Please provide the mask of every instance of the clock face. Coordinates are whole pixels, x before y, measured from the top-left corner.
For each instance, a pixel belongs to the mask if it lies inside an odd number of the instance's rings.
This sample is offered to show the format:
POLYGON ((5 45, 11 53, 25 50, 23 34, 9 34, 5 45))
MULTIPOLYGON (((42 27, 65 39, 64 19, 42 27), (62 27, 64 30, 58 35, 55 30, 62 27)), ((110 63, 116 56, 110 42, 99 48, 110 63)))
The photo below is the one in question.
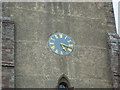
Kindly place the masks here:
POLYGON ((68 36, 62 33, 57 33, 52 35, 51 35, 48 42, 48 45, 52 51, 58 55, 67 55, 69 54, 73 51, 74 41, 72 40, 73 39, 68 36))

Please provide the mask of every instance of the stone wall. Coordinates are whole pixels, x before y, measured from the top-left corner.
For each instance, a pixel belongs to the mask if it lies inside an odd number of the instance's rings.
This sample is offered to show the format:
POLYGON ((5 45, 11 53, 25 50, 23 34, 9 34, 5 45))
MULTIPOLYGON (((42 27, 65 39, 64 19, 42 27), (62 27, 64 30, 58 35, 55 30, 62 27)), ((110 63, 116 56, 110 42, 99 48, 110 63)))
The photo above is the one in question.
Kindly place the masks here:
POLYGON ((9 20, 5 18, 3 18, 0 20, 2 23, 2 88, 14 88, 14 80, 15 82, 14 73, 14 22, 9 20))
POLYGON ((114 33, 109 33, 108 35, 109 39, 108 37, 109 47, 110 48, 109 51, 110 54, 108 55, 110 55, 111 65, 112 76, 113 86, 115 88, 120 88, 120 39, 119 35, 118 35, 114 33))
POLYGON ((120 37, 120 0, 118 3, 118 33, 120 37))
POLYGON ((21 3, 19 2, 15 3, 11 2, 12 3, 3 3, 3 16, 7 16, 11 18, 15 23, 15 60, 16 82, 16 87, 19 88, 55 88, 61 75, 65 74, 70 81, 72 87, 77 88, 108 88, 112 87, 112 77, 110 65, 109 53, 107 39, 107 33, 109 32, 116 33, 115 28, 114 18, 112 4, 109 2, 91 2, 67 3, 60 3, 62 2, 56 3, 32 2, 26 2, 21 3), (58 56, 49 50, 47 44, 49 37, 56 32, 60 32, 68 35, 74 39, 75 43, 74 52, 67 56, 58 56))

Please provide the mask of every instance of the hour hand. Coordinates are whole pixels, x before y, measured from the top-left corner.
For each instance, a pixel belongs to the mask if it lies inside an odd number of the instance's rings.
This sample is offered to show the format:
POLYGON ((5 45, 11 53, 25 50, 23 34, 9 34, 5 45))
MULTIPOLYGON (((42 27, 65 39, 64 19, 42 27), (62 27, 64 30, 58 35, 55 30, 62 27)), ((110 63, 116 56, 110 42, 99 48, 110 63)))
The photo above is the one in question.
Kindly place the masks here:
POLYGON ((66 51, 66 48, 61 44, 59 45, 61 45, 63 50, 66 51))

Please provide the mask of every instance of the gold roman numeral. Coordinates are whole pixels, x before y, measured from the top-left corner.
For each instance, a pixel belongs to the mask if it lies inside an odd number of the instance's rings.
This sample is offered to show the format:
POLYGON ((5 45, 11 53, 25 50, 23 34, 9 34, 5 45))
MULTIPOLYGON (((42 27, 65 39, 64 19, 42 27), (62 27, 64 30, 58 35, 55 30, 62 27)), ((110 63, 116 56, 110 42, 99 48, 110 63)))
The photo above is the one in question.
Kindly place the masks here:
POLYGON ((73 50, 69 48, 67 49, 71 52, 73 50))
POLYGON ((67 36, 64 38, 67 39, 67 36))
POLYGON ((73 44, 70 44, 67 46, 72 47, 73 47, 73 44))
POLYGON ((57 34, 56 36, 55 34, 56 40, 58 38, 57 34))
POLYGON ((52 38, 50 39, 55 41, 55 39, 52 38))
POLYGON ((52 51, 54 48, 55 50, 55 46, 51 46, 52 51))
POLYGON ((59 34, 59 37, 62 38, 62 34, 59 34))
POLYGON ((69 42, 71 42, 71 40, 66 41, 69 42))
POLYGON ((60 52, 62 56, 63 54, 62 50, 61 52, 60 52))
POLYGON ((58 50, 56 48, 55 53, 58 53, 58 50))
POLYGON ((53 44, 55 43, 51 43, 49 44, 53 44))

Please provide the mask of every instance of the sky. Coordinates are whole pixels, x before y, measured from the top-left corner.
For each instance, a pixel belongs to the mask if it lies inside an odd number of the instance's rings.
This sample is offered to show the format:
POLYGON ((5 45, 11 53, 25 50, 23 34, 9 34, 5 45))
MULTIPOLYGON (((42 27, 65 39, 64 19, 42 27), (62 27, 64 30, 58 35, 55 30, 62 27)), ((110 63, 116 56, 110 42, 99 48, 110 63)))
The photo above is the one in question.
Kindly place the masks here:
POLYGON ((113 0, 113 5, 115 17, 116 25, 117 32, 120 36, 120 27, 118 30, 118 17, 120 18, 120 16, 118 16, 118 8, 118 3, 120 0, 113 0))

